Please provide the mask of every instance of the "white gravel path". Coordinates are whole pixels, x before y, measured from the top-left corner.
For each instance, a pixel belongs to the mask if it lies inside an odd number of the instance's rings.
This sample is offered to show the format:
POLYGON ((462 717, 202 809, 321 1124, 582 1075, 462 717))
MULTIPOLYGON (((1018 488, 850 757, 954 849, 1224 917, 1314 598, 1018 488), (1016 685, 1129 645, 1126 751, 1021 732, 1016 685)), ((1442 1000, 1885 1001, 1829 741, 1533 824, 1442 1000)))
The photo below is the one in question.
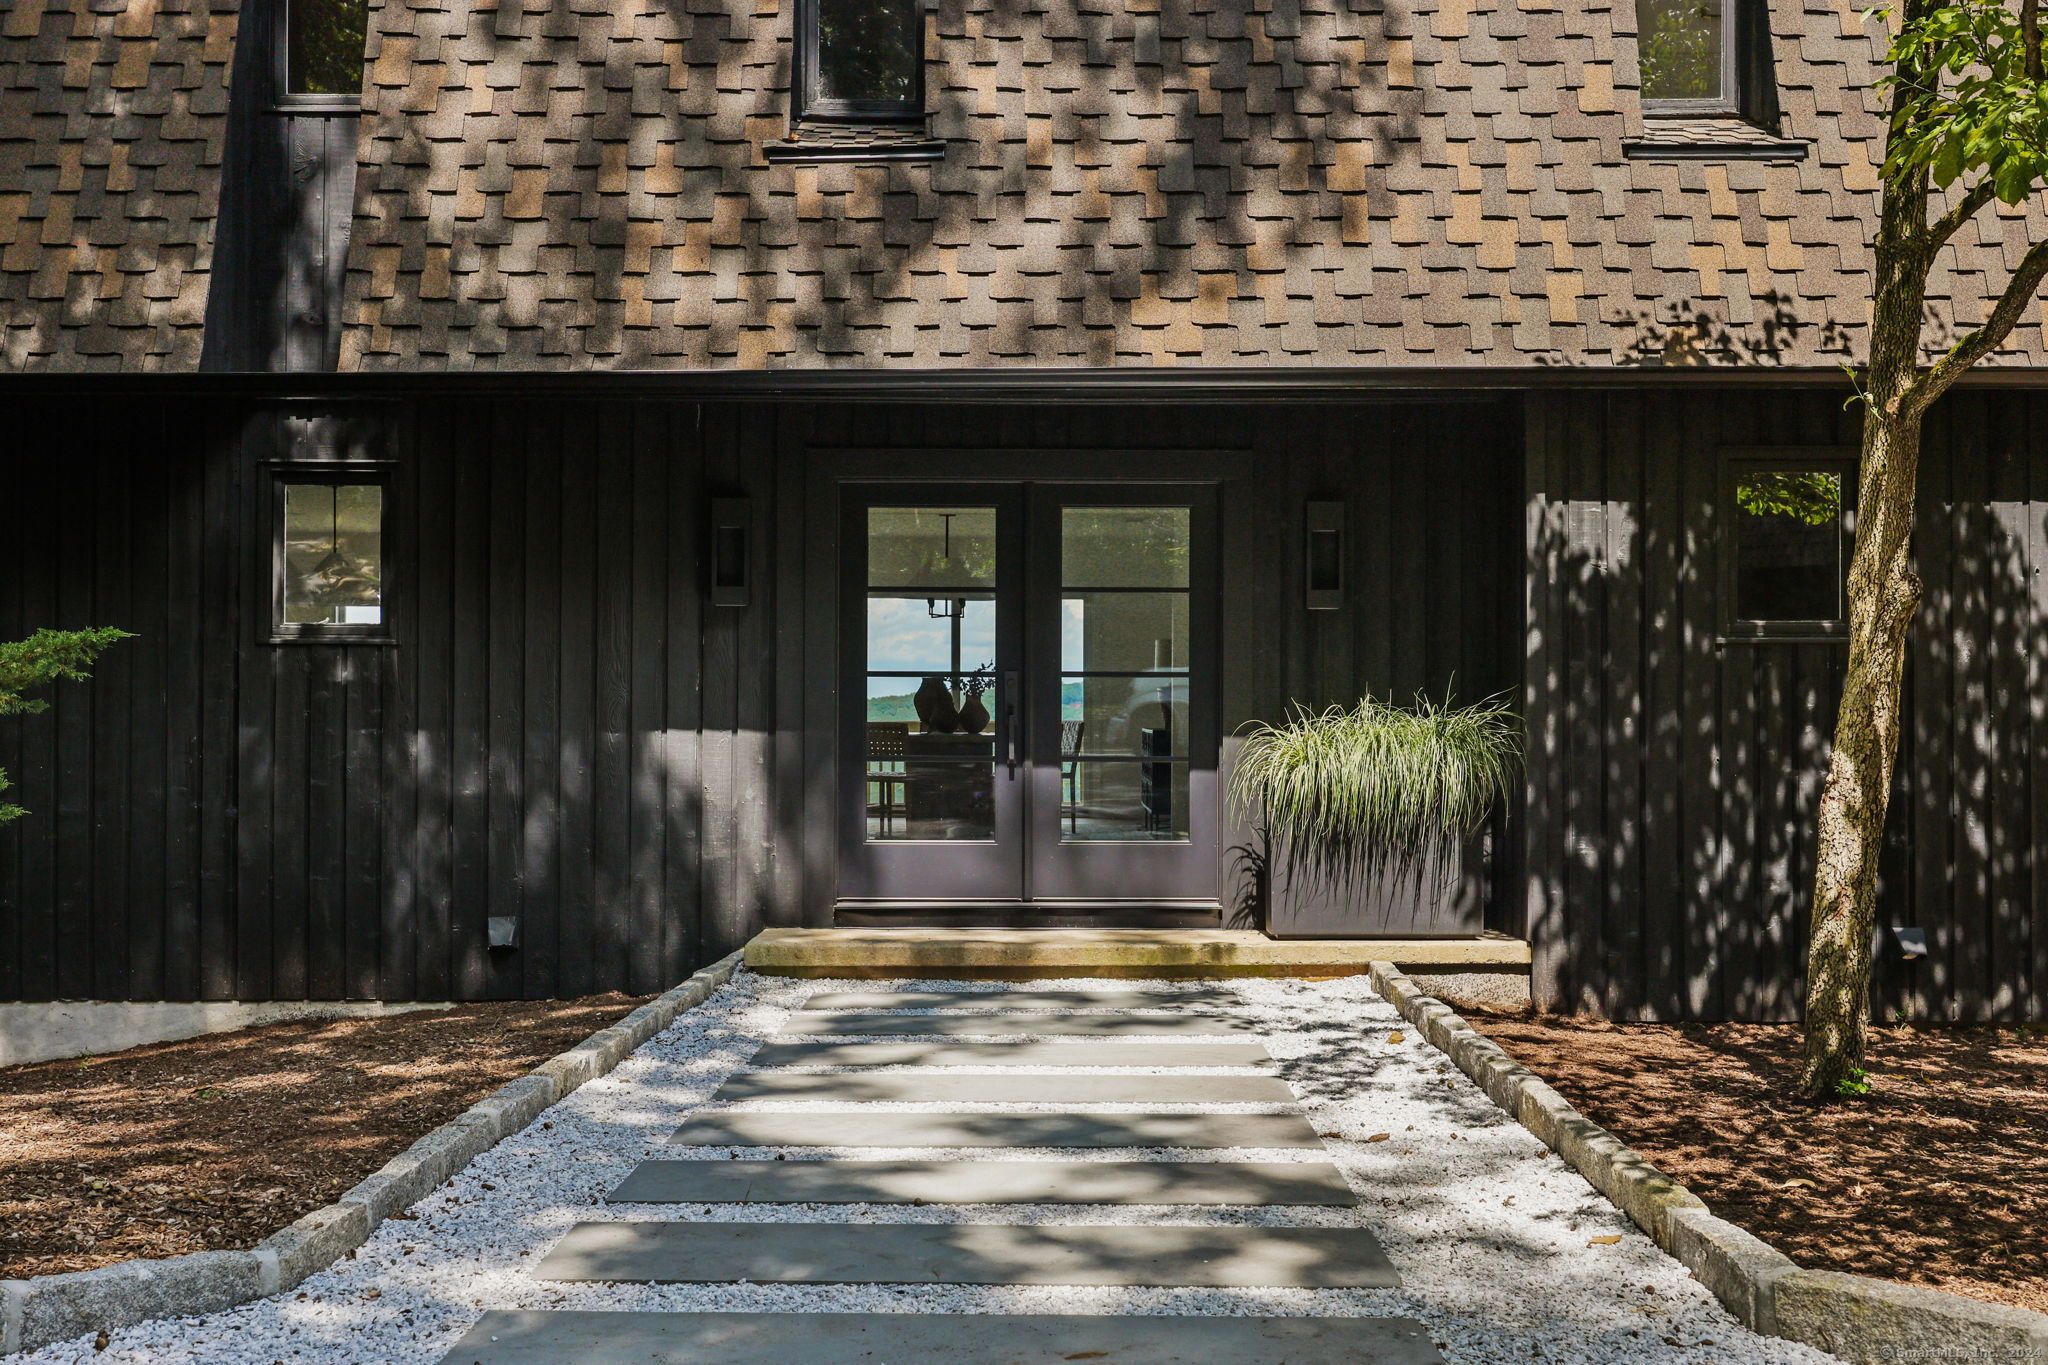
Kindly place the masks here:
MULTIPOLYGON (((1127 1151, 860 1149, 858 1157, 957 1155, 967 1159, 1335 1160, 1362 1198, 1359 1208, 1142 1208, 1087 1206, 604 1206, 603 1194, 648 1157, 732 1154, 732 1149, 667 1148, 661 1140, 811 994, 831 990, 984 989, 963 983, 799 981, 743 973, 606 1077, 586 1085, 371 1238, 355 1255, 289 1293, 204 1318, 153 1322, 117 1332, 103 1352, 85 1338, 11 1359, 38 1365, 433 1365, 484 1308, 1192 1314, 1407 1315, 1424 1321, 1453 1365, 1566 1362, 1606 1365, 1825 1365, 1827 1354, 1748 1332, 1580 1177, 1495 1106, 1373 992, 1365 979, 1231 982, 1244 1004, 1233 1012, 1255 1024, 1330 1150, 1127 1151), (1404 1290, 545 1284, 525 1273, 572 1224, 595 1219, 922 1223, 1368 1225, 1404 1275, 1404 1290)), ((1019 1105, 1034 1111, 1192 1109, 1256 1112, 1280 1105, 1019 1105)), ((1148 983, 1076 979, 1032 986, 1142 990, 1148 983)), ((895 1110, 998 1111, 1011 1106, 897 1104, 895 1110)), ((836 1106, 756 1099, 736 1108, 804 1109, 836 1106)), ((785 1147, 790 1159, 836 1153, 785 1147)))

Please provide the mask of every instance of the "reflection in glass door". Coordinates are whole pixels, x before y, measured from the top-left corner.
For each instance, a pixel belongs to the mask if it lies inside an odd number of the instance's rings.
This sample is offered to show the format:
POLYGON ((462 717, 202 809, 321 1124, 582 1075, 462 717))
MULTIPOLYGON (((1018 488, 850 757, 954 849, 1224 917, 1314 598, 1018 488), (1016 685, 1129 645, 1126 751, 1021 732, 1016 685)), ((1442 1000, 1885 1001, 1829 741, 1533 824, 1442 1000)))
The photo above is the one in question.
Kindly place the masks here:
POLYGON ((1001 704, 996 691, 996 510, 991 507, 875 507, 868 510, 866 713, 868 778, 867 837, 871 840, 988 840, 994 837, 994 743, 992 706, 1001 704))
POLYGON ((1065 842, 1185 840, 1188 836, 1187 789, 1189 675, 1188 560, 1191 509, 1184 507, 1068 507, 1061 510, 1060 659, 1060 759, 1063 788, 1060 839, 1065 842))
POLYGON ((1027 613, 1031 658, 1058 662, 1027 674, 1035 718, 1027 884, 1037 900, 1214 900, 1218 884, 1214 661, 1215 621, 1213 510, 1207 489, 1038 486, 1031 497, 1033 560, 1027 613))
POLYGON ((841 898, 850 900, 1213 901, 1217 884, 1216 744, 1211 645, 1215 635, 1211 506, 1192 489, 985 485, 850 490, 842 557, 842 776, 841 898))
POLYGON ((1004 674, 1014 674, 1019 597, 1014 541, 1022 526, 1016 491, 984 489, 918 489, 915 499, 888 492, 849 508, 842 569, 846 587, 842 685, 852 713, 842 747, 842 800, 847 826, 842 842, 842 897, 889 899, 1022 899, 1022 801, 1018 718, 1004 674))

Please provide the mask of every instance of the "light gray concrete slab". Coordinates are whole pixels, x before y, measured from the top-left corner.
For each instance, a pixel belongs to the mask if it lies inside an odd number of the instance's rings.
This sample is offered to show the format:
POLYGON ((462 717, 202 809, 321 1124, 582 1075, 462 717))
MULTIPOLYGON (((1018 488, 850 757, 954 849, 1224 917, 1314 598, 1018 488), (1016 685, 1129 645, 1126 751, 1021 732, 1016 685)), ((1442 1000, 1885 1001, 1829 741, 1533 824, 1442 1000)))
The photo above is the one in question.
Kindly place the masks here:
POLYGON ((1274 1076, 1236 1075, 1129 1075, 1033 1073, 827 1073, 745 1072, 730 1075, 712 1098, 721 1102, 766 1098, 844 1102, 983 1103, 1107 1103, 1150 1104, 1287 1103, 1297 1099, 1285 1082, 1274 1076))
POLYGON ((1262 1043, 1130 1042, 1067 1041, 988 1043, 883 1042, 879 1043, 765 1042, 748 1063, 757 1068, 784 1066, 866 1066, 905 1065, 932 1067, 984 1066, 1221 1067, 1254 1065, 1271 1060, 1262 1043))
POLYGON ((899 1014, 821 1011, 791 1015, 782 1030, 783 1035, 813 1035, 845 1037, 914 1036, 983 1037, 1011 1034, 1104 1038, 1143 1036, 1170 1037, 1245 1035, 1253 1031, 1240 1022, 1195 1014, 1055 1014, 1045 1013, 899 1014))
POLYGON ((1228 1007, 1243 1003, 1240 996, 1227 990, 1180 989, 1170 993, 1111 989, 1017 989, 969 992, 934 991, 884 991, 864 990, 825 992, 811 996, 804 1004, 804 1010, 901 1010, 906 1009, 960 1011, 985 1010, 1055 1010, 1074 1009, 1171 1010, 1228 1007))
POLYGON ((736 1112, 706 1115, 689 1120, 668 1139, 669 1144, 685 1146, 779 1146, 924 1148, 993 1147, 1042 1148, 1321 1148, 1322 1142, 1304 1116, 1297 1114, 1061 1114, 1023 1113, 941 1114, 879 1110, 840 1112, 736 1112))
POLYGON ((1359 1228, 1232 1226, 1017 1226, 950 1224, 865 1224, 609 1222, 577 1224, 532 1272, 538 1280, 676 1283, 949 1284, 1026 1284, 1227 1287, 1399 1288, 1399 1277, 1370 1231, 1359 1228))
POLYGON ((992 1343, 1004 1361, 1049 1362, 1085 1359, 1123 1365, 1443 1365, 1424 1325, 1401 1318, 1006 1315, 809 1313, 701 1313, 495 1310, 486 1313, 443 1359, 442 1365, 698 1365, 711 1360, 723 1365, 963 1365, 963 1339, 992 1343))
POLYGON ((613 1203, 821 1203, 1215 1205, 1354 1205, 1358 1201, 1335 1166, 1324 1162, 1053 1161, 837 1160, 655 1160, 642 1163, 607 1197, 613 1203))

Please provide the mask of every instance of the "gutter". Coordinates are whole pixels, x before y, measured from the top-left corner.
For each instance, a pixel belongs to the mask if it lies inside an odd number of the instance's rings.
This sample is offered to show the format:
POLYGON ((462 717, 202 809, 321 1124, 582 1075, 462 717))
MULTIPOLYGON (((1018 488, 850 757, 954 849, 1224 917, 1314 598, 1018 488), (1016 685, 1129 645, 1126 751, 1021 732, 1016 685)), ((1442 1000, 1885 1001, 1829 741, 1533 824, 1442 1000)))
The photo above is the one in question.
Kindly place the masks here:
MULTIPOLYGON (((326 401, 402 399, 427 395, 516 393, 582 398, 622 395, 692 400, 1018 402, 1052 399, 1065 403, 1285 403, 1423 400, 1462 394, 1476 399, 1543 391, 1624 391, 1698 389, 1803 389, 1850 395, 1849 377, 1835 367, 1740 368, 1730 367, 1552 367, 1044 367, 960 369, 586 370, 425 370, 301 373, 205 372, 192 373, 28 372, 0 375, 0 395, 63 394, 170 396, 222 395, 326 401)), ((1958 387, 2048 388, 2048 368, 1978 368, 1959 381, 1958 387)))

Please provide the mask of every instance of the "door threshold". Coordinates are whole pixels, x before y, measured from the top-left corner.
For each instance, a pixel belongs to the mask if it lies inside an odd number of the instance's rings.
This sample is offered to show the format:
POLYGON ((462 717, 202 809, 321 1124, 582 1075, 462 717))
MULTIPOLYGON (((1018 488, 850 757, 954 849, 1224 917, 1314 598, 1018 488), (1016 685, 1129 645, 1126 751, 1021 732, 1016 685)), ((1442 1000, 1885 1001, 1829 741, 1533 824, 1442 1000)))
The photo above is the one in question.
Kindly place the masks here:
POLYGON ((923 902, 891 901, 840 901, 835 905, 834 923, 836 927, 955 928, 1218 928, 1224 923, 1225 909, 1216 902, 1182 901, 1112 902, 1066 901, 951 901, 923 902))

